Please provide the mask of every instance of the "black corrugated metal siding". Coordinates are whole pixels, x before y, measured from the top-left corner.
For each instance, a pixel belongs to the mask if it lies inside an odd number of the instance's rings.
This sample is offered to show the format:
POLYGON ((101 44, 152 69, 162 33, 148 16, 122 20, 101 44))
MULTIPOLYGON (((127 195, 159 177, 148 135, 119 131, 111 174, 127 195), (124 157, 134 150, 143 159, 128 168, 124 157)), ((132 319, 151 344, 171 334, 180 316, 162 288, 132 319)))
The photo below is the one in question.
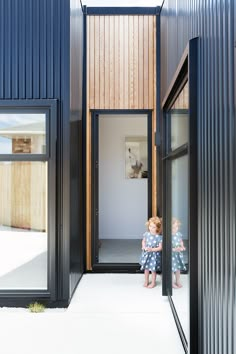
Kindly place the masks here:
POLYGON ((82 144, 83 135, 82 132, 82 111, 83 71, 83 57, 85 44, 83 39, 84 23, 84 19, 81 5, 79 0, 70 0, 70 85, 70 295, 72 295, 74 290, 84 271, 84 252, 83 231, 82 227, 84 218, 84 210, 83 187, 82 183, 83 179, 82 154, 83 149, 82 144))
POLYGON ((70 110, 70 6, 69 0, 0 0, 0 99, 58 99, 58 125, 57 139, 58 145, 57 178, 58 232, 57 239, 58 253, 57 275, 58 279, 57 300, 68 300, 69 294, 69 189, 69 165, 70 161, 69 148, 70 128, 69 124, 70 110))
POLYGON ((235 319, 235 291, 236 287, 235 274, 235 257, 236 253, 235 234, 235 153, 234 52, 234 12, 235 0, 165 0, 161 13, 161 77, 162 98, 164 97, 188 40, 199 35, 198 80, 198 180, 199 266, 199 333, 200 337, 199 354, 232 354, 236 352, 235 319))
POLYGON ((65 83, 61 81, 64 72, 69 70, 65 64, 65 53, 69 56, 69 50, 65 52, 65 45, 69 42, 63 42, 63 38, 66 22, 66 11, 69 17, 69 6, 68 1, 60 0, 0 0, 0 42, 1 46, 0 57, 0 99, 21 99, 56 98, 61 99, 63 95, 61 87, 69 83, 68 77, 65 83))

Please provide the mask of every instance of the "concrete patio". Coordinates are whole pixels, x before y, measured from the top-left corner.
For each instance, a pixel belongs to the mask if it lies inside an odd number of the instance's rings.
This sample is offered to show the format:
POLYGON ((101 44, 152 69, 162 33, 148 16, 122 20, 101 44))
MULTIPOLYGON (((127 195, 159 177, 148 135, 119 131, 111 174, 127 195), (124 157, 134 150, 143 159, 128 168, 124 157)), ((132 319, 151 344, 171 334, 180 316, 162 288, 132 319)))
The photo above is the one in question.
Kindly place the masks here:
POLYGON ((143 288, 143 274, 85 274, 82 279, 76 291, 68 309, 46 309, 44 313, 32 314, 27 309, 17 308, 0 308, 0 354, 76 354, 80 353, 87 354, 132 354, 154 353, 161 354, 183 354, 184 352, 174 321, 167 298, 161 296, 160 277, 157 286, 153 289, 143 288))

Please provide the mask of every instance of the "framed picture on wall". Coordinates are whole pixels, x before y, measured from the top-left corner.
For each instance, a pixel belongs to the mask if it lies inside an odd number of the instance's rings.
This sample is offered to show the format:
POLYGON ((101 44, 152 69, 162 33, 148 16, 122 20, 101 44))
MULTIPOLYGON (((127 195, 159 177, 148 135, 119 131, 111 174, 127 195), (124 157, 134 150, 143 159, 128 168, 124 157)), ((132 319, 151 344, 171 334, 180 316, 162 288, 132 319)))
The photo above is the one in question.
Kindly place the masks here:
POLYGON ((148 154, 147 147, 147 137, 145 136, 134 136, 132 137, 125 137, 125 178, 130 179, 137 179, 146 178, 148 177, 148 173, 147 166, 148 166, 147 159, 148 154))

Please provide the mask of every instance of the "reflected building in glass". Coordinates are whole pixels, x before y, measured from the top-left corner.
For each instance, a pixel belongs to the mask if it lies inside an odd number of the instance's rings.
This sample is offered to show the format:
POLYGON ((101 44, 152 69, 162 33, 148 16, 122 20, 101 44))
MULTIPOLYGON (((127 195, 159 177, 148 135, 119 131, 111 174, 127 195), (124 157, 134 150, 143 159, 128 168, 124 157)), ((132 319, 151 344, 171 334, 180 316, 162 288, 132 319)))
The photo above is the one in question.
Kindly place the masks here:
POLYGON ((27 160, 26 156, 37 154, 46 154, 46 114, 24 114, 0 113, 0 153, 2 157, 9 155, 13 157, 13 161, 0 161, 0 252, 2 253, 0 259, 0 289, 47 289, 47 257, 48 241, 47 232, 48 228, 47 201, 47 161, 33 161, 27 160), (15 161, 13 156, 21 154, 23 161, 15 161))

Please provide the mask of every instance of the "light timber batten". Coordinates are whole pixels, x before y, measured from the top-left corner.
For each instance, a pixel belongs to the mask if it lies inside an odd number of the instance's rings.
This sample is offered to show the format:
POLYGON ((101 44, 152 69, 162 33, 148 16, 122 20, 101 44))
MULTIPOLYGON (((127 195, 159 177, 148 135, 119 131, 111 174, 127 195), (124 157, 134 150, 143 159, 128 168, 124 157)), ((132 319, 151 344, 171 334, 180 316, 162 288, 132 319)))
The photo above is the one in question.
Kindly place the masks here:
POLYGON ((87 249, 87 270, 92 270, 91 257, 91 143, 91 109, 149 109, 153 111, 152 120, 153 131, 152 138, 152 179, 153 183, 152 187, 153 193, 152 206, 153 214, 156 214, 156 164, 154 138, 154 133, 156 122, 156 16, 152 15, 119 15, 95 16, 87 15, 87 74, 87 141, 86 152, 87 168, 86 173, 87 179, 86 183, 87 217, 86 223, 87 227, 86 241, 87 249))

